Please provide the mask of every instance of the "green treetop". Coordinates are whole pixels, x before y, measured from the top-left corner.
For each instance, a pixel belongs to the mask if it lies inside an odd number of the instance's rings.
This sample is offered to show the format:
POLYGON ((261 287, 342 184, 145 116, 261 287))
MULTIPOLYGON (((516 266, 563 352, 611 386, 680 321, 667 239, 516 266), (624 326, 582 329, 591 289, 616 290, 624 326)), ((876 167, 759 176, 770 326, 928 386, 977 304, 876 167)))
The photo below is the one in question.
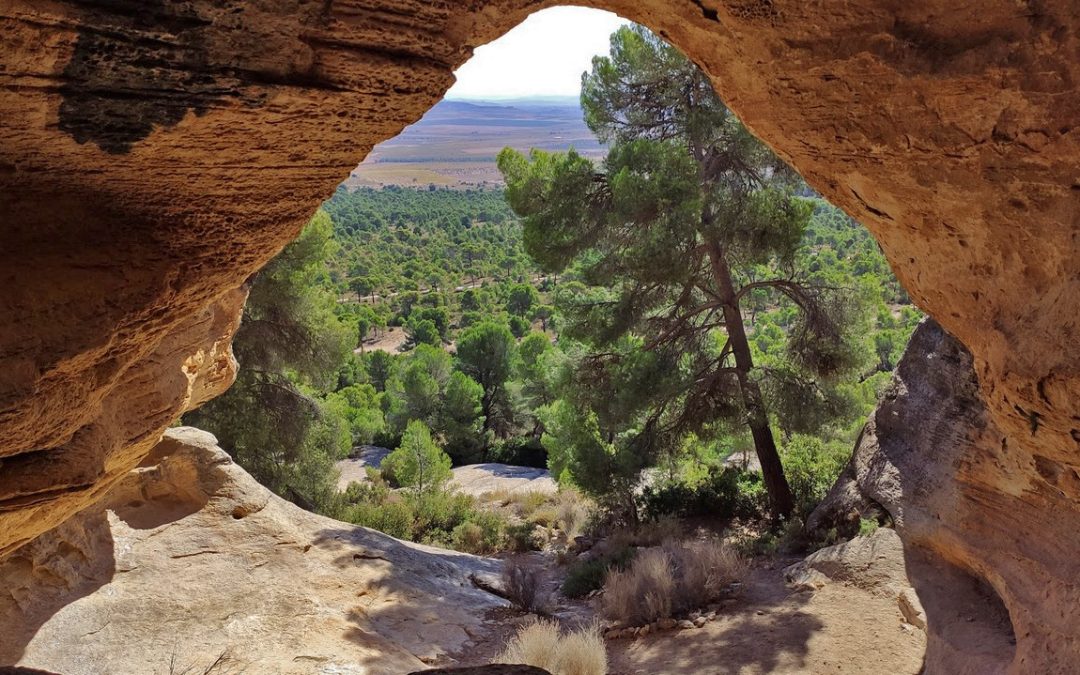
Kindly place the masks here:
MULTIPOLYGON (((575 153, 549 154, 533 150, 528 159, 508 147, 498 157, 512 208, 524 218, 526 251, 548 272, 561 272, 572 265, 585 283, 610 290, 564 295, 562 335, 585 343, 590 351, 575 375, 575 387, 594 408, 590 436, 608 445, 619 436, 640 455, 651 456, 677 445, 688 434, 708 435, 716 422, 742 421, 752 434, 775 516, 788 516, 794 504, 769 423, 770 406, 761 385, 771 372, 755 367, 742 308, 750 293, 767 294, 772 302, 794 305, 799 316, 786 334, 790 367, 807 376, 786 382, 815 388, 851 366, 854 353, 836 316, 844 306, 830 289, 809 283, 795 264, 795 253, 811 215, 811 205, 796 195, 804 186, 719 100, 706 76, 676 50, 642 27, 625 27, 612 36, 611 56, 594 58, 592 71, 583 75, 582 103, 589 126, 610 148, 601 168, 575 153)), ((785 387, 768 387, 767 391, 787 392, 785 387)))
POLYGON ((446 482, 451 476, 451 461, 449 456, 435 443, 427 426, 419 420, 414 420, 408 424, 399 447, 388 455, 383 461, 382 468, 394 477, 399 484, 405 487, 414 487, 419 493, 433 489, 446 482))

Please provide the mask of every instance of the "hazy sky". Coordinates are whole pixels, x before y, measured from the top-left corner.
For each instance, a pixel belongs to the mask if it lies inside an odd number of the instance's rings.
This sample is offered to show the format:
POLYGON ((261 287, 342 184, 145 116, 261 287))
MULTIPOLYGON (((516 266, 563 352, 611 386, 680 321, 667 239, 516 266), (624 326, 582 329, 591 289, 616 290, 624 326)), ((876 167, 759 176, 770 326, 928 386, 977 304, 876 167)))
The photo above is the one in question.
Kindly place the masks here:
POLYGON ((581 73, 590 69, 593 55, 608 53, 610 33, 627 21, 610 12, 576 7, 557 7, 535 13, 500 39, 476 49, 473 58, 456 71, 457 82, 447 93, 448 98, 500 98, 530 96, 577 95, 580 90, 581 73))

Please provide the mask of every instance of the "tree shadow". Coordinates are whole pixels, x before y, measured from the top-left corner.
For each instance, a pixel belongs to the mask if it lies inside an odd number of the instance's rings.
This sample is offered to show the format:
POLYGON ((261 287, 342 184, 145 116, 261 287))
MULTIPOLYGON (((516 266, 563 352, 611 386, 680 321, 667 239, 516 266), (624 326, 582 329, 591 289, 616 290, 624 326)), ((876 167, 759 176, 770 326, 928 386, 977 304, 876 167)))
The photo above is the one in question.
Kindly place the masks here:
POLYGON ((416 670, 414 658, 428 665, 452 665, 489 631, 484 626, 484 617, 491 609, 507 606, 506 601, 480 588, 478 584, 490 583, 500 574, 501 562, 454 551, 400 541, 377 531, 344 525, 319 531, 311 546, 338 553, 332 563, 343 568, 366 565, 364 586, 357 589, 357 604, 345 611, 349 626, 343 636, 372 656, 358 656, 357 664, 381 673, 407 673, 416 670), (388 646, 401 654, 386 653, 388 646), (387 663, 401 663, 399 670, 387 663))
POLYGON ((767 673, 776 671, 811 672, 808 660, 811 638, 826 627, 820 618, 802 609, 812 598, 811 592, 792 593, 778 581, 765 581, 765 571, 755 571, 749 589, 731 605, 725 607, 716 620, 702 628, 663 632, 631 643, 621 639, 613 645, 616 652, 611 672, 619 674, 673 672, 707 675, 735 675, 745 673, 767 673))

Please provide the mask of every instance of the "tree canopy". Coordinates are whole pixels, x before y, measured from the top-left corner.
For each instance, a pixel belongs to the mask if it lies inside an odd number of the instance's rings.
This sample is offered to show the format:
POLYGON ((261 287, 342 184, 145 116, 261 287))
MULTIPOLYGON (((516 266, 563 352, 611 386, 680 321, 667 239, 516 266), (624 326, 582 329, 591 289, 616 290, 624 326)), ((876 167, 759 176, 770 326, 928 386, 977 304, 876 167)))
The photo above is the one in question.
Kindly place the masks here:
POLYGON ((509 203, 524 220, 525 249, 546 271, 562 273, 571 267, 590 288, 567 298, 559 308, 563 315, 562 334, 588 346, 575 378, 575 397, 592 411, 600 438, 623 437, 623 449, 649 458, 679 444, 687 434, 708 435, 720 423, 741 421, 752 433, 775 515, 785 518, 794 506, 770 426, 769 411, 779 409, 765 395, 814 397, 814 391, 827 391, 831 379, 858 365, 858 352, 844 326, 853 305, 838 288, 815 283, 796 264, 797 252, 813 212, 802 181, 749 132, 718 98, 704 74, 675 49, 642 27, 623 27, 612 36, 611 56, 594 58, 592 71, 583 76, 582 103, 588 125, 610 148, 601 167, 573 152, 550 154, 534 150, 528 158, 509 148, 498 157, 509 203), (743 313, 748 295, 765 294, 768 303, 793 305, 798 317, 786 334, 788 359, 766 368, 755 365, 743 313))

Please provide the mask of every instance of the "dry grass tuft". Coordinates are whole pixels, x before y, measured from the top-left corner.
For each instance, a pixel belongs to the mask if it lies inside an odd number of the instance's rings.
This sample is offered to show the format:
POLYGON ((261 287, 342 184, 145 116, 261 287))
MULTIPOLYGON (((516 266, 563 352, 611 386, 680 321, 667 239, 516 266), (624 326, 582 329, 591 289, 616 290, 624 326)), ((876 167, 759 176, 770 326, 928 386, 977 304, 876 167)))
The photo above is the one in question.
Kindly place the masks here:
POLYGON ((642 625, 701 607, 718 598, 731 584, 744 576, 747 569, 746 561, 731 547, 718 540, 687 542, 667 542, 662 546, 641 551, 626 571, 609 571, 604 587, 602 611, 607 618, 631 625, 642 625))
POLYGON ((686 612, 702 606, 719 598, 732 583, 741 580, 748 570, 748 563, 733 547, 716 540, 704 540, 665 545, 674 563, 677 583, 673 606, 676 613, 686 612))
POLYGON ((496 663, 529 665, 546 670, 554 675, 607 675, 606 648, 598 626, 594 625, 563 634, 555 621, 540 620, 519 629, 502 654, 495 659, 496 663))
POLYGON ((612 548, 639 547, 654 547, 673 539, 681 539, 684 535, 684 526, 682 522, 672 516, 664 516, 654 521, 641 523, 635 526, 618 530, 609 536, 608 540, 612 548))
POLYGON ((610 570, 604 585, 603 604, 603 613, 609 618, 635 625, 645 624, 671 616, 673 595, 675 587, 674 568, 670 554, 666 550, 655 548, 640 551, 626 571, 610 570))
POLYGON ((590 505, 586 498, 582 496, 580 492, 570 488, 562 488, 557 495, 556 518, 560 529, 565 534, 567 541, 571 541, 581 533, 588 518, 590 510, 590 505))

